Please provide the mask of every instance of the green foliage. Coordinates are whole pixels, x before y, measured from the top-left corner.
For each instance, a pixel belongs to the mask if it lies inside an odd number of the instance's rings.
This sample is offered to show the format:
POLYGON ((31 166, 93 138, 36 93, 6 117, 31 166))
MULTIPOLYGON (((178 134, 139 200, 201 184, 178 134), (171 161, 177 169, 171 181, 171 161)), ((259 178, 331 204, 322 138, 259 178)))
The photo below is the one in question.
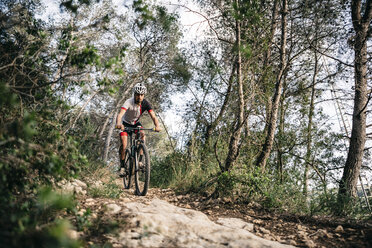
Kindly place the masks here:
MULTIPOLYGON (((191 73, 189 70, 189 66, 187 63, 186 59, 180 54, 179 54, 173 58, 171 66, 172 68, 172 73, 168 76, 170 77, 176 77, 181 78, 183 83, 188 83, 191 78, 191 73)), ((167 78, 167 75, 165 75, 166 76, 167 78)))
POLYGON ((76 214, 76 226, 78 231, 82 231, 85 232, 92 226, 91 217, 91 213, 92 213, 90 209, 89 208, 81 215, 77 213, 76 214))
POLYGON ((77 0, 78 5, 77 3, 76 5, 76 1, 70 0, 66 0, 68 1, 62 1, 60 5, 60 8, 65 8, 75 14, 77 14, 77 12, 80 6, 85 5, 90 5, 92 1, 93 0, 77 0))
POLYGON ((176 17, 168 13, 165 7, 161 6, 156 6, 156 16, 157 20, 161 25, 164 30, 169 32, 176 21, 176 17))
POLYGON ((236 186, 236 185, 238 182, 238 178, 231 174, 231 173, 227 171, 220 174, 217 179, 217 184, 216 193, 217 191, 219 196, 224 196, 231 195, 236 186))
POLYGON ((72 211, 75 207, 74 203, 71 196, 63 195, 52 191, 50 187, 43 187, 34 190, 36 197, 23 198, 16 201, 10 202, 10 205, 2 205, 2 210, 6 209, 6 212, 1 212, 2 217, 0 223, 2 226, 0 233, 0 239, 4 247, 77 247, 81 247, 81 242, 69 238, 69 231, 72 227, 69 221, 58 218, 64 211, 72 211))
POLYGON ((89 45, 87 45, 82 51, 76 54, 73 54, 71 57, 70 62, 72 66, 76 66, 80 69, 82 69, 86 67, 88 65, 99 64, 100 62, 100 57, 97 53, 97 49, 93 46, 89 45))
POLYGON ((155 158, 151 163, 151 184, 155 187, 175 187, 177 190, 185 192, 188 191, 198 191, 204 181, 208 179, 208 176, 214 172, 216 168, 210 167, 211 164, 206 163, 202 163, 199 161, 192 161, 188 159, 185 155, 180 152, 176 152, 168 155, 163 158, 155 158))
POLYGON ((115 178, 112 177, 110 181, 107 183, 103 183, 103 185, 90 187, 88 190, 88 194, 95 198, 99 197, 108 198, 118 199, 123 192, 122 188, 115 183, 115 178))
POLYGON ((149 5, 147 3, 146 5, 146 0, 136 0, 134 1, 133 2, 133 8, 136 13, 139 13, 139 17, 136 21, 136 22, 140 29, 142 29, 146 26, 148 22, 155 19, 149 5))
MULTIPOLYGON (((55 193, 50 188, 40 187, 42 185, 51 185, 52 181, 75 175, 79 168, 87 162, 78 150, 78 143, 72 137, 60 135, 61 131, 56 128, 55 117, 51 112, 42 108, 32 114, 25 110, 23 116, 13 115, 18 112, 19 103, 12 93, 7 93, 2 100, 0 110, 2 114, 0 133, 0 143, 2 152, 0 154, 0 193, 0 203, 2 207, 0 211, 1 219, 0 223, 4 228, 0 235, 10 246, 23 246, 22 244, 32 247, 37 247, 44 245, 51 245, 69 247, 78 247, 80 244, 67 238, 67 231, 70 227, 67 222, 55 220, 56 214, 62 210, 71 210, 73 206, 71 197, 62 196, 55 193), (46 228, 39 229, 40 224, 46 228)), ((0 83, 0 87, 4 89, 4 92, 9 92, 8 88, 4 83, 0 83)), ((53 108, 53 103, 48 106, 53 108)))
POLYGON ((156 187, 166 187, 170 185, 176 177, 178 173, 183 174, 182 172, 185 168, 180 167, 185 164, 183 155, 180 153, 176 153, 167 156, 162 159, 155 157, 152 158, 151 165, 151 180, 150 184, 156 187))

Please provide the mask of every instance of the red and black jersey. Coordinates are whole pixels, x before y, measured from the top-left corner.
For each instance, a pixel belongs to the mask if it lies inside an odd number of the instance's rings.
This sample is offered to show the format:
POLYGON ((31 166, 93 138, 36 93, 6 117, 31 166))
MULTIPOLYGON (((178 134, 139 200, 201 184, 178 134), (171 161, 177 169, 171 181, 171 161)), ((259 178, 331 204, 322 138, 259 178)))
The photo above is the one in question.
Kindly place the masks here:
POLYGON ((136 104, 133 96, 132 98, 128 99, 121 108, 125 110, 126 110, 122 120, 123 121, 129 124, 133 125, 137 123, 144 112, 147 111, 150 113, 152 111, 152 107, 150 103, 145 98, 142 102, 141 105, 136 104))

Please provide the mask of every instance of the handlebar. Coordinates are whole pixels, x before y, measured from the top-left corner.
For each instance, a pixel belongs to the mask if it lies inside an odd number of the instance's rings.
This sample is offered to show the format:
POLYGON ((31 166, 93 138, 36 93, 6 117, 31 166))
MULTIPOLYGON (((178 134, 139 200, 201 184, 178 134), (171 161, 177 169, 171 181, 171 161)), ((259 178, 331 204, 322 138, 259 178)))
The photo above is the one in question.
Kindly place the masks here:
POLYGON ((128 132, 135 131, 146 131, 159 132, 154 129, 156 128, 150 128, 134 127, 136 128, 129 127, 125 127, 124 130, 119 129, 121 128, 115 128, 118 129, 118 130, 123 132, 126 131, 130 131, 128 132))

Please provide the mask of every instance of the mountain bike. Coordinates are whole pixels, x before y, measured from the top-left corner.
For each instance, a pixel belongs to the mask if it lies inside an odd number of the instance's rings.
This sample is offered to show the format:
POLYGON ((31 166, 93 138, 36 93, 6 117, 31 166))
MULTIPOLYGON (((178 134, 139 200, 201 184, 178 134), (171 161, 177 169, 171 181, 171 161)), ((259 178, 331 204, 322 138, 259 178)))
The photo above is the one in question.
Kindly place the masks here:
MULTIPOLYGON (((131 185, 131 179, 133 174, 135 178, 135 182, 136 194, 140 196, 145 196, 148 190, 150 179, 150 170, 151 170, 149 153, 145 144, 143 140, 140 139, 140 135, 139 131, 155 131, 155 129, 147 129, 139 127, 133 128, 125 127, 124 131, 128 133, 128 143, 127 148, 125 154, 125 158, 120 166, 124 167, 123 182, 125 189, 129 189, 131 185)), ((120 157, 121 159, 122 145, 121 143, 120 150, 120 157)))

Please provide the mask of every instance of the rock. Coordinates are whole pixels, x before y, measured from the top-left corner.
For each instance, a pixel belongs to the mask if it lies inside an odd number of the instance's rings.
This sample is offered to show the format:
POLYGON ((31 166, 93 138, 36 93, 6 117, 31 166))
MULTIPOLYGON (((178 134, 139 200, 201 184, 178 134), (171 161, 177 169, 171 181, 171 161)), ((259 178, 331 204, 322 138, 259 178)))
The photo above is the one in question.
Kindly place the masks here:
POLYGON ((279 242, 282 243, 284 242, 281 238, 281 237, 271 234, 274 241, 275 240, 279 242))
POLYGON ((313 241, 308 239, 309 240, 305 240, 304 242, 307 247, 312 248, 316 247, 316 245, 313 241))
POLYGON ((113 234, 109 234, 111 239, 116 239, 115 243, 120 243, 122 247, 205 247, 245 247, 249 248, 258 247, 264 247, 268 248, 273 247, 290 247, 274 241, 267 240, 260 238, 244 229, 248 223, 238 219, 219 220, 222 224, 213 223, 204 213, 190 209, 180 208, 158 199, 154 199, 147 205, 136 202, 127 203, 123 213, 134 217, 130 220, 132 228, 120 233, 117 239, 113 234), (231 227, 235 222, 239 227, 231 227))
POLYGON ((83 188, 87 188, 87 187, 86 183, 83 182, 77 179, 74 180, 74 181, 79 187, 83 188))
POLYGON ((288 240, 287 239, 286 244, 288 244, 292 246, 297 246, 297 244, 295 240, 288 240))
POLYGON ((122 204, 124 204, 132 201, 132 200, 126 197, 121 196, 120 198, 119 198, 122 204))
POLYGON ((272 240, 276 240, 270 235, 272 234, 264 234, 263 237, 264 239, 274 241, 272 240))
POLYGON ((243 229, 253 233, 254 230, 254 225, 250 223, 248 223, 240 219, 236 218, 220 218, 215 222, 217 223, 227 227, 238 229, 243 229))
POLYGON ((78 211, 80 212, 76 213, 81 216, 83 216, 86 211, 86 209, 82 209, 78 211))
POLYGON ((272 233, 268 230, 262 227, 259 227, 258 230, 264 234, 269 234, 272 233))
POLYGON ((111 204, 106 205, 107 209, 110 214, 115 214, 120 212, 121 208, 121 207, 116 204, 111 203, 111 204))
POLYGON ((80 238, 81 233, 76 231, 76 230, 69 229, 68 231, 67 229, 67 235, 69 238, 74 239, 76 240, 80 238))
POLYGON ((297 233, 299 237, 305 239, 303 238, 307 238, 308 235, 307 232, 303 231, 298 231, 297 233))
POLYGON ((254 222, 253 223, 258 225, 262 225, 264 222, 262 220, 256 219, 252 221, 254 222))
POLYGON ((59 185, 64 193, 74 193, 84 195, 88 194, 87 193, 87 191, 83 189, 87 187, 86 184, 81 181, 77 179, 75 179, 71 182, 64 181, 66 182, 64 183, 63 184, 61 180, 61 182, 59 185))
POLYGON ((249 207, 260 209, 262 208, 262 205, 256 202, 251 202, 248 204, 248 208, 249 207))
POLYGON ((307 227, 303 226, 298 224, 297 227, 298 230, 301 231, 306 231, 307 229, 307 227))
POLYGON ((339 233, 343 233, 344 231, 343 227, 340 225, 336 227, 335 232, 339 233))
POLYGON ((231 198, 224 197, 223 199, 222 197, 222 202, 227 203, 225 204, 229 203, 233 203, 232 202, 231 198))
POLYGON ((319 229, 315 234, 314 232, 315 237, 327 237, 328 236, 328 232, 324 229, 319 229))

